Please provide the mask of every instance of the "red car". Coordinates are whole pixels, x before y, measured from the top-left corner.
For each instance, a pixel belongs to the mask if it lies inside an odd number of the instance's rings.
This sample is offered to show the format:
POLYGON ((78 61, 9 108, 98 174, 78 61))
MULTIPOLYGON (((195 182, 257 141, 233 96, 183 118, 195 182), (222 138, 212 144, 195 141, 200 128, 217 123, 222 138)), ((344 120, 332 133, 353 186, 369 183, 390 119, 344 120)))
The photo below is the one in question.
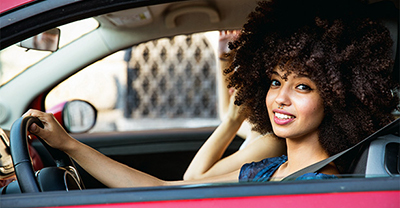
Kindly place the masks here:
MULTIPOLYGON (((189 0, 185 1, 167 0, 42 0, 2 0, 0 7, 0 72, 0 127, 5 131, 0 136, 0 178, 7 186, 1 188, 0 207, 195 207, 250 207, 254 206, 293 207, 400 207, 400 156, 399 120, 371 136, 363 147, 351 152, 356 156, 352 172, 336 180, 321 180, 256 183, 231 183, 139 188, 107 188, 64 155, 45 146, 37 140, 26 143, 26 126, 35 120, 24 121, 20 119, 21 115, 31 108, 54 112, 59 116, 59 120, 74 137, 113 159, 165 180, 181 180, 193 156, 219 123, 217 112, 216 73, 217 62, 214 55, 216 36, 220 30, 240 29, 245 22, 247 16, 256 6, 256 0, 189 0), (56 168, 48 168, 56 165, 64 167, 75 166, 78 173, 71 173, 71 169, 61 172, 56 168), (13 160, 26 164, 24 168, 14 168, 10 162, 10 147, 13 160), (18 181, 10 182, 15 172, 24 176, 18 181), (9 142, 10 131, 12 137, 18 137, 20 142, 9 142), (35 157, 32 169, 28 148, 35 157), (72 179, 71 174, 80 175, 80 182, 72 179), (35 169, 42 169, 41 173, 35 175, 35 169), (17 126, 24 131, 12 130, 17 126), (33 185, 36 190, 28 189, 33 185), (43 176, 44 171, 51 172, 43 176)), ((399 6, 398 1, 375 2, 377 9, 384 8, 393 13, 393 18, 385 19, 395 43, 393 48, 396 61, 392 76, 399 77, 399 6)), ((242 139, 237 136, 225 154, 230 155, 241 145, 242 139)))

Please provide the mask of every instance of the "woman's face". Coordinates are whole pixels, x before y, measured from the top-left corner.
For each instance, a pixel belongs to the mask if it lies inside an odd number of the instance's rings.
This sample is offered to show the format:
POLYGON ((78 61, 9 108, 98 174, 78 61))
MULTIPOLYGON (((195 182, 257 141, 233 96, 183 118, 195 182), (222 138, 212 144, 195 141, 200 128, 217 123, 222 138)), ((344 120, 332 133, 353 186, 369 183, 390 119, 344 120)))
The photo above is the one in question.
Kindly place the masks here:
POLYGON ((323 102, 315 83, 306 76, 292 73, 285 77, 285 72, 281 70, 277 67, 272 76, 271 77, 271 85, 266 98, 266 103, 273 130, 276 135, 283 138, 297 139, 315 135, 318 139, 318 128, 321 123, 324 116, 324 111, 323 102), (284 108, 279 108, 280 105, 284 108))

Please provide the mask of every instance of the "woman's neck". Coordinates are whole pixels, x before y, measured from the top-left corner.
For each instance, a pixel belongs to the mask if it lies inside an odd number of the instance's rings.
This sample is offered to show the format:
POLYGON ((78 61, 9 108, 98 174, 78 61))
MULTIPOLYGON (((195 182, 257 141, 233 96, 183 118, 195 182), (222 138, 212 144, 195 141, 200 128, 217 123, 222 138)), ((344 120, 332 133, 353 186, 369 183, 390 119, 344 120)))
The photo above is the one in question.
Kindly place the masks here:
POLYGON ((324 149, 323 149, 318 140, 311 140, 299 142, 290 140, 291 139, 287 139, 287 148, 288 162, 288 166, 292 170, 297 170, 308 166, 324 159, 328 158, 329 156, 324 149))
POLYGON ((320 144, 318 138, 318 134, 306 137, 293 139, 286 138, 288 161, 280 166, 280 168, 274 173, 273 177, 280 178, 281 179, 293 173, 306 167, 329 157, 329 156, 320 144))

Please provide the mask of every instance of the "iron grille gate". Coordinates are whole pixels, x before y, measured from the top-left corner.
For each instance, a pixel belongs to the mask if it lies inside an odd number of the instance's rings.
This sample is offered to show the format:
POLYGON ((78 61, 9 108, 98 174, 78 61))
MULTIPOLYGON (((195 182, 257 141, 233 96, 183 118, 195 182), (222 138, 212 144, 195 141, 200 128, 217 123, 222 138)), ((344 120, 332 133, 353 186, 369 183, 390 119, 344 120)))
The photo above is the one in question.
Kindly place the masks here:
POLYGON ((127 85, 126 102, 124 106, 124 118, 217 118, 216 75, 216 62, 213 50, 204 34, 194 34, 186 36, 184 35, 152 41, 138 45, 128 50, 125 55, 125 60, 128 64, 127 73, 127 85))

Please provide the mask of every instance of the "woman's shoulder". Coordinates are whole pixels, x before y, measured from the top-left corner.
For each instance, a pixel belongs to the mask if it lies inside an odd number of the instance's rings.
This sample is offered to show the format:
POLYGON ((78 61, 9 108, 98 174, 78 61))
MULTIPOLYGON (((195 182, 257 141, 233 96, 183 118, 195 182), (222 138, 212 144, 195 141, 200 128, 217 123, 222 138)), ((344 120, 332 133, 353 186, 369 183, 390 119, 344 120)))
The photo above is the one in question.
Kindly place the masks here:
MULTIPOLYGON (((287 155, 283 155, 279 157, 266 158, 258 162, 254 162, 243 165, 240 171, 239 180, 242 181, 268 181, 272 175, 281 165, 287 161, 287 155)), ((336 168, 327 168, 322 169, 321 172, 307 173, 296 178, 296 180, 301 180, 322 179, 332 179, 339 178, 334 175, 338 173, 336 168), (337 171, 332 170, 334 169, 337 171)), ((329 167, 332 165, 328 165, 329 167)))
POLYGON ((307 180, 324 179, 334 179, 338 178, 337 176, 328 174, 320 173, 307 173, 303 175, 302 175, 295 179, 298 180, 307 180))
POLYGON ((337 168, 334 163, 331 163, 327 165, 318 172, 312 173, 307 173, 297 178, 296 180, 301 180, 318 179, 329 179, 338 178, 336 175, 340 174, 337 168))
POLYGON ((246 163, 248 164, 243 165, 240 171, 239 180, 243 181, 248 181, 256 179, 262 179, 260 178, 268 179, 277 168, 283 163, 287 161, 287 156, 283 155, 279 157, 266 158, 258 162, 246 163))
POLYGON ((242 150, 246 147, 249 146, 254 145, 252 144, 259 146, 265 144, 268 146, 276 147, 279 148, 279 146, 285 146, 284 144, 284 140, 281 140, 276 137, 273 133, 261 134, 260 134, 257 132, 253 132, 247 136, 245 140, 242 144, 239 149, 242 150))
POLYGON ((277 157, 266 158, 262 160, 261 161, 248 163, 243 165, 244 168, 264 168, 271 165, 272 164, 278 164, 283 163, 287 161, 287 156, 285 155, 281 155, 283 156, 277 157))

